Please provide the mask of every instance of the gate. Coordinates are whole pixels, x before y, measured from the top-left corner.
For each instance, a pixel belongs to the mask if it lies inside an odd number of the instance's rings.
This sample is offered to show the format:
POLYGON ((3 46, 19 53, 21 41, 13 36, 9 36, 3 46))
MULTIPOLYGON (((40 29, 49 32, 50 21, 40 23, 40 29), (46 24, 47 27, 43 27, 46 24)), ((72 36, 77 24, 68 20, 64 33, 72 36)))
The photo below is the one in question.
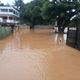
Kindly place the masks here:
POLYGON ((67 39, 67 43, 66 41, 67 45, 68 45, 72 47, 80 50, 80 27, 76 28, 77 27, 70 27, 68 28, 67 39))
POLYGON ((68 28, 67 39, 67 45, 68 45, 74 48, 76 44, 76 30, 77 32, 76 28, 72 27, 70 28, 68 28))

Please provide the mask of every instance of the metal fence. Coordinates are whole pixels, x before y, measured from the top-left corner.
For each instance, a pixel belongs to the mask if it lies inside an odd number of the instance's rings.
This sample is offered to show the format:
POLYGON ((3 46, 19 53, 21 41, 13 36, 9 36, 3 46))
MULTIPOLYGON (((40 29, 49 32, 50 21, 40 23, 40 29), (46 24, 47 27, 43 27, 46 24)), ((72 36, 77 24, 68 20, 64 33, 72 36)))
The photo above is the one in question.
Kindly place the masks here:
POLYGON ((80 27, 76 28, 78 27, 70 27, 68 28, 67 39, 67 45, 71 46, 72 47, 80 50, 80 27))

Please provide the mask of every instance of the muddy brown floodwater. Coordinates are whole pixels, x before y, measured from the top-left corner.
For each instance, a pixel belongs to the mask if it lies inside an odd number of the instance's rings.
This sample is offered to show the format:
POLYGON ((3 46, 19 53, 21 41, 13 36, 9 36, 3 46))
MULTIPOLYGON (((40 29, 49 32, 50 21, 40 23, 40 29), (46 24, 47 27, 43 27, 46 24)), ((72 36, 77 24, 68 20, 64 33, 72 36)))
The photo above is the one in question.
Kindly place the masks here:
POLYGON ((52 29, 41 29, 31 30, 31 31, 28 29, 19 29, 21 30, 17 31, 12 35, 5 39, 1 41, 0 42, 0 80, 80 80, 80 51, 76 50, 65 45, 66 35, 59 36, 57 33, 56 35, 52 29))

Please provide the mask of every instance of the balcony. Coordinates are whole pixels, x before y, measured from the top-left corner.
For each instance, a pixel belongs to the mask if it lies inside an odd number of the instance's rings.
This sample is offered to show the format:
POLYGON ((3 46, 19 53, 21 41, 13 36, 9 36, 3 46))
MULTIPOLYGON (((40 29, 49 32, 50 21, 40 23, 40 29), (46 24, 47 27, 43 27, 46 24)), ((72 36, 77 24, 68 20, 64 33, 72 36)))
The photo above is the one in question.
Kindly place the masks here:
POLYGON ((0 16, 12 16, 19 17, 19 15, 17 14, 12 13, 14 12, 0 12, 0 16))
POLYGON ((0 16, 12 16, 19 17, 19 12, 15 9, 12 7, 0 7, 0 16))

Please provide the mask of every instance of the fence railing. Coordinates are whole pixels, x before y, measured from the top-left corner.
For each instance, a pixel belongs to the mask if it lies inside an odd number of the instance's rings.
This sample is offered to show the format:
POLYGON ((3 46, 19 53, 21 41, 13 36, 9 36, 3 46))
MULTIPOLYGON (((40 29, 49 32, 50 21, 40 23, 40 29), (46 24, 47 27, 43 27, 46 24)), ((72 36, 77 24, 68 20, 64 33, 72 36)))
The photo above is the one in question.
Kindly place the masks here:
POLYGON ((68 28, 67 39, 67 45, 72 46, 70 47, 76 48, 80 50, 80 27, 76 28, 78 27, 70 27, 68 28))

